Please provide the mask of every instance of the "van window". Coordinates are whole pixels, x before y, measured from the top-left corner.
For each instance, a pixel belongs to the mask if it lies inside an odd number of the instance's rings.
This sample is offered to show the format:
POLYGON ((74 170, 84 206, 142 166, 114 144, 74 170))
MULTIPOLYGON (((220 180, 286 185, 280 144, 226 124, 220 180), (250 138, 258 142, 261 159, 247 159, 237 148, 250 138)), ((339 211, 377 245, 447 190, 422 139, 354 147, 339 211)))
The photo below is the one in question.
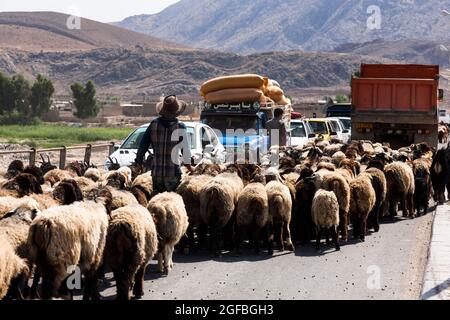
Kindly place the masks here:
POLYGON ((326 123, 327 122, 311 121, 309 123, 312 128, 314 133, 317 134, 328 134, 328 129, 326 123))
POLYGON ((339 133, 341 131, 338 121, 334 120, 331 120, 330 123, 332 131, 333 132, 339 133))
POLYGON ((126 141, 122 144, 121 149, 138 149, 140 145, 142 139, 147 129, 148 128, 140 128, 136 130, 135 130, 126 141))

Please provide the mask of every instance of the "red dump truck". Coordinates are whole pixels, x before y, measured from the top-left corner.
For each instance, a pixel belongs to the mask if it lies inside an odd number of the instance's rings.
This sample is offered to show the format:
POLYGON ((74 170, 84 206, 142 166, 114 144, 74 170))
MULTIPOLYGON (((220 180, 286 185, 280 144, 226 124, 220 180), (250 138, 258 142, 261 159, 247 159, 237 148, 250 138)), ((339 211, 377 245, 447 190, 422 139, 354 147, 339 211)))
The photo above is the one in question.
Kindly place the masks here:
POLYGON ((432 146, 438 147, 438 101, 443 98, 443 91, 439 89, 439 66, 433 65, 396 65, 374 64, 362 64, 360 74, 352 76, 352 140, 368 140, 376 142, 389 142, 394 149, 416 143, 425 142, 432 146))

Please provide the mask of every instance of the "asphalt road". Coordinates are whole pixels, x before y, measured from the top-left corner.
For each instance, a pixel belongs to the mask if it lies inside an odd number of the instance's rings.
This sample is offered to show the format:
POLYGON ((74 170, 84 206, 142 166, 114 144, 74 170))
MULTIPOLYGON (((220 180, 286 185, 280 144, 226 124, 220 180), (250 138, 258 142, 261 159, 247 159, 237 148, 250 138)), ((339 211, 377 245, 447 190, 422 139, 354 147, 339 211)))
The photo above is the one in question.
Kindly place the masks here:
MULTIPOLYGON (((197 253, 190 256, 174 255, 174 268, 168 277, 156 273, 156 261, 152 262, 147 271, 144 291, 146 300, 262 300, 271 299, 293 300, 315 299, 322 300, 347 299, 351 300, 372 299, 419 299, 427 258, 431 231, 432 213, 410 221, 399 217, 395 222, 384 222, 379 233, 369 235, 364 243, 351 240, 348 244, 343 245, 339 253, 331 247, 320 253, 316 252, 313 245, 297 248, 295 253, 276 253, 274 257, 270 258, 263 254, 255 257, 250 249, 240 257, 226 255, 219 259, 212 259, 208 253, 197 253)), ((106 299, 115 299, 115 285, 112 274, 107 274, 101 294, 106 299)))

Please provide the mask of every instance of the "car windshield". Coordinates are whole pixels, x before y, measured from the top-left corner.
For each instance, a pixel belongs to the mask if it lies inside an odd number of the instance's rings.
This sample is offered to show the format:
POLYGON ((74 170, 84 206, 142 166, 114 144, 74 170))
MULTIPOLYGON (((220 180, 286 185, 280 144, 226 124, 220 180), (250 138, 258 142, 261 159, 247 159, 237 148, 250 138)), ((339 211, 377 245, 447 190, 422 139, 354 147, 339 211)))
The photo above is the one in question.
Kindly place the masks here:
POLYGON ((306 129, 303 123, 296 122, 292 122, 291 125, 292 130, 291 132, 291 136, 297 138, 302 138, 307 137, 306 129))
POLYGON ((215 130, 219 130, 225 136, 227 130, 236 130, 240 129, 244 131, 244 132, 251 129, 258 130, 259 128, 258 123, 259 125, 258 117, 254 116, 251 117, 247 116, 230 116, 223 115, 219 116, 209 116, 204 118, 202 122, 206 124, 210 127, 215 130))
MULTIPOLYGON (((130 150, 138 149, 142 140, 143 137, 147 129, 146 127, 142 128, 139 128, 129 136, 129 137, 122 145, 120 149, 126 149, 130 150)), ((193 150, 195 138, 194 137, 194 128, 192 127, 187 127, 187 132, 189 143, 189 148, 193 150)))
POLYGON ((352 129, 351 128, 351 120, 349 119, 340 119, 341 123, 343 124, 345 129, 348 130, 352 129))
POLYGON ((315 121, 310 121, 309 123, 312 129, 315 134, 328 134, 328 132, 327 127, 325 122, 315 121))

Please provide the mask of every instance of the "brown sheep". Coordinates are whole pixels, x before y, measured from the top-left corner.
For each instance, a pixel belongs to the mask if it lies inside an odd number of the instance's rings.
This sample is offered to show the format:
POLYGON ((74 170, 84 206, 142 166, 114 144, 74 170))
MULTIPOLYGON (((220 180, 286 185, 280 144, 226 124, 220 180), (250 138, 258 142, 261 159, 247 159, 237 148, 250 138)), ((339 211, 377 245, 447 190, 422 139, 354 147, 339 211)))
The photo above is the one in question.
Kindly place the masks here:
POLYGON ((55 169, 48 172, 44 175, 44 179, 46 183, 53 187, 55 184, 63 180, 76 178, 75 177, 77 176, 73 173, 65 170, 55 169))
POLYGON ((354 180, 350 184, 350 192, 351 196, 350 203, 350 214, 353 224, 353 230, 354 238, 359 238, 363 241, 365 241, 365 237, 367 230, 367 220, 376 203, 376 196, 374 188, 372 186, 372 176, 366 173, 362 173, 354 180))
POLYGON ((327 191, 333 191, 336 196, 338 200, 339 206, 339 222, 340 220, 339 228, 343 241, 348 241, 348 234, 350 198, 350 188, 348 183, 344 177, 337 172, 333 172, 324 176, 323 181, 322 188, 327 191))
POLYGON ((383 216, 386 199, 387 188, 387 184, 384 172, 376 168, 369 168, 364 172, 371 176, 371 182, 375 192, 376 196, 375 206, 369 215, 368 220, 368 229, 374 228, 374 232, 378 232, 380 228, 379 219, 383 216))
POLYGON ((132 287, 135 298, 141 298, 144 294, 143 289, 145 269, 157 251, 158 247, 158 237, 154 221, 146 208, 139 205, 132 205, 115 210, 111 214, 106 241, 105 256, 107 265, 112 269, 116 283, 117 291, 117 300, 129 300, 130 296, 130 290, 132 287))
POLYGON ((269 219, 273 226, 274 236, 279 243, 280 252, 285 250, 284 241, 284 233, 287 239, 287 244, 288 250, 293 251, 295 250, 294 246, 292 242, 290 227, 292 215, 292 198, 290 189, 280 181, 267 179, 266 191, 268 196, 269 206, 269 219))
POLYGON ((211 248, 216 256, 220 256, 221 252, 220 243, 221 233, 226 226, 233 223, 232 219, 235 212, 239 194, 243 190, 244 186, 242 178, 243 174, 239 167, 232 165, 227 168, 228 172, 225 172, 215 177, 204 185, 201 189, 200 194, 200 215, 203 223, 210 227, 210 232, 211 248))
POLYGON ((164 192, 164 193, 156 195, 149 203, 148 210, 155 220, 159 239, 158 266, 159 271, 168 274, 173 267, 172 257, 175 246, 186 233, 189 224, 185 206, 182 197, 175 193, 164 192))
POLYGON ((403 162, 395 162, 385 166, 385 173, 387 184, 387 198, 389 202, 389 210, 391 218, 394 218, 397 214, 396 207, 399 201, 403 212, 403 216, 414 217, 414 197, 415 187, 414 174, 412 168, 403 162))
MULTIPOLYGON (((259 255, 260 251, 259 240, 261 231, 267 224, 269 220, 268 196, 264 184, 258 182, 254 182, 247 185, 242 191, 239 196, 237 207, 236 223, 237 227, 237 246, 238 254, 241 254, 241 245, 246 231, 250 231, 255 248, 255 253, 259 255)), ((269 241, 269 254, 273 254, 273 249, 271 246, 272 242, 269 241)), ((270 238, 267 235, 267 241, 270 238)))
POLYGON ((14 197, 19 198, 35 193, 36 194, 42 194, 43 192, 41 185, 39 184, 37 180, 33 175, 21 173, 5 184, 3 186, 0 190, 0 197, 6 196, 10 196, 14 197))

